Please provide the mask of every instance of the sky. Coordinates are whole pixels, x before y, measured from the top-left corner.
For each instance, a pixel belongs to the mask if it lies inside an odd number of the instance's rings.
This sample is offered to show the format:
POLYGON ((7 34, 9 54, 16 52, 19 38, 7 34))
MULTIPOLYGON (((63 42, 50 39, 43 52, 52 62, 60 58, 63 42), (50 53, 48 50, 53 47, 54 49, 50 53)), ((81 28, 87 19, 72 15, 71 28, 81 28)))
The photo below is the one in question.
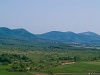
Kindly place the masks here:
POLYGON ((7 27, 11 29, 22 28, 23 28, 35 34, 39 34, 51 31, 60 31, 64 32, 71 31, 77 33, 83 32, 90 31, 100 34, 100 0, 0 0, 0 27, 7 27))

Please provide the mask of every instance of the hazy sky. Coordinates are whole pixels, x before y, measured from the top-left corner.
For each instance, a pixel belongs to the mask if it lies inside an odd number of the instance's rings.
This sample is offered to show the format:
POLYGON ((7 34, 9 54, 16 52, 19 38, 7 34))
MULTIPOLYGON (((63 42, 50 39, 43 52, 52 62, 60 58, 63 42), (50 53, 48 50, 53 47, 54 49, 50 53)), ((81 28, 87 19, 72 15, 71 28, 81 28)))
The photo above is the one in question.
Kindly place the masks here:
POLYGON ((100 34, 100 0, 0 0, 0 27, 8 27, 12 29, 17 28, 24 28, 31 32, 36 34, 41 33, 47 32, 50 31, 61 31, 65 32, 68 31, 72 31, 77 33, 87 31, 92 31, 97 33, 100 34))

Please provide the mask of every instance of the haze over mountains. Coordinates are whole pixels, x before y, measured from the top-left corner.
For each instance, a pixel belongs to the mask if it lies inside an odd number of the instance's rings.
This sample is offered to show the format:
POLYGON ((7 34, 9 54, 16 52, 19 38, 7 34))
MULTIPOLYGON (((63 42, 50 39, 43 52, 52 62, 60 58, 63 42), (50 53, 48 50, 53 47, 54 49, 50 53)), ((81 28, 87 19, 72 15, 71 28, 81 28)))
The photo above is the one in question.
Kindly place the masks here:
POLYGON ((4 41, 9 43, 9 42, 11 43, 17 41, 17 43, 20 39, 21 42, 26 41, 30 43, 38 42, 43 43, 65 43, 80 44, 80 43, 87 44, 100 44, 100 35, 97 34, 93 32, 86 32, 75 34, 77 33, 71 32, 67 32, 53 31, 41 34, 33 34, 24 29, 20 28, 22 29, 11 29, 4 27, 0 27, 0 42, 4 42, 4 41))

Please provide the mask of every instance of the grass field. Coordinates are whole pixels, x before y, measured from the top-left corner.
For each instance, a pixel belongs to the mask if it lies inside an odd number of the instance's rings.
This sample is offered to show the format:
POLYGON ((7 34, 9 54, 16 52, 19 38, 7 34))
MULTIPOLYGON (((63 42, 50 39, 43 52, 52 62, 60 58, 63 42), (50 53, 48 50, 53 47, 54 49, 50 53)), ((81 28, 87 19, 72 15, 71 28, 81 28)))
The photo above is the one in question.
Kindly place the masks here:
POLYGON ((94 61, 96 62, 76 62, 75 64, 67 65, 61 65, 56 67, 43 69, 42 71, 48 72, 59 73, 100 73, 100 69, 99 65, 100 67, 100 62, 98 61, 94 61))
POLYGON ((9 68, 9 66, 0 65, 0 75, 53 75, 51 74, 45 74, 48 73, 52 72, 54 75, 89 75, 90 72, 91 74, 92 75, 100 75, 100 74, 96 73, 99 72, 100 72, 100 67, 99 69, 100 63, 98 62, 77 62, 76 64, 70 65, 65 65, 52 68, 44 69, 41 70, 42 72, 32 72, 34 71, 28 72, 8 72, 7 73, 6 68, 9 68), (44 71, 47 72, 45 73, 41 73, 44 71), (97 63, 99 64, 96 64, 97 63))
POLYGON ((100 73, 100 66, 99 68, 100 64, 100 61, 94 61, 84 62, 80 61, 82 62, 76 62, 75 64, 67 65, 60 65, 56 67, 48 68, 40 69, 40 71, 38 72, 31 71, 27 72, 9 72, 5 69, 9 68, 9 64, 8 66, 2 65, 0 65, 0 75, 53 75, 51 74, 58 75, 88 75, 88 73, 93 73, 90 75, 100 75, 97 73, 100 73), (45 74, 48 73, 50 74, 45 74))

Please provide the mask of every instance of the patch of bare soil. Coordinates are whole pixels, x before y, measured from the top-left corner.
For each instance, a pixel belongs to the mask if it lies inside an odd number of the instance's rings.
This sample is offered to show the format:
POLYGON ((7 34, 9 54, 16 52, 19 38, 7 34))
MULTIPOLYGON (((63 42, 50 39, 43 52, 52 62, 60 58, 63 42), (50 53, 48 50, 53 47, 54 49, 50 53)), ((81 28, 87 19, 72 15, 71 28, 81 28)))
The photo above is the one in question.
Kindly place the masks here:
POLYGON ((50 75, 48 74, 38 72, 36 73, 32 73, 35 75, 50 75))

